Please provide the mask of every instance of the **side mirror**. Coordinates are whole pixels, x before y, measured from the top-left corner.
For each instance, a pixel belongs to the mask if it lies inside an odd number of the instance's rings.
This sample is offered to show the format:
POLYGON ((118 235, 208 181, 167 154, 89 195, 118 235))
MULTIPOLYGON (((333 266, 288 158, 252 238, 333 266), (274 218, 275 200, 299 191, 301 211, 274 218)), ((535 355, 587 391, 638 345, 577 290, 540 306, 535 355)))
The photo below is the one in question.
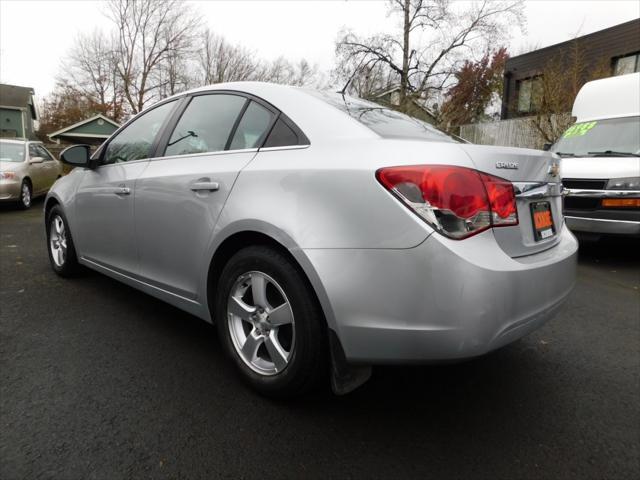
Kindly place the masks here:
POLYGON ((37 164, 42 163, 44 162, 44 158, 39 156, 35 156, 37 157, 31 157, 29 161, 30 164, 37 164))
POLYGON ((553 145, 552 143, 545 143, 543 146, 543 151, 549 151, 553 145))
POLYGON ((90 167, 90 145, 74 145, 63 150, 60 155, 60 158, 62 162, 70 165, 76 167, 90 167))

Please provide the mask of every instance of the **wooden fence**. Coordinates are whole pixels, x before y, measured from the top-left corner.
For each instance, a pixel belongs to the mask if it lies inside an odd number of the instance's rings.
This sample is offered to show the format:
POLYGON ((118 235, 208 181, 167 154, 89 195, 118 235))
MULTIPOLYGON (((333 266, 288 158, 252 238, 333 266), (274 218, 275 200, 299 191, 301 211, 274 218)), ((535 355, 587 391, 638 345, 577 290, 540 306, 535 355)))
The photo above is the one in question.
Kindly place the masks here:
MULTIPOLYGON (((502 120, 493 122, 465 125, 461 125, 459 136, 475 144, 488 145, 509 146, 527 148, 541 149, 546 141, 538 129, 533 122, 533 117, 525 117, 516 119, 502 120)), ((551 120, 555 125, 570 124, 570 119, 568 114, 554 116, 551 120)))

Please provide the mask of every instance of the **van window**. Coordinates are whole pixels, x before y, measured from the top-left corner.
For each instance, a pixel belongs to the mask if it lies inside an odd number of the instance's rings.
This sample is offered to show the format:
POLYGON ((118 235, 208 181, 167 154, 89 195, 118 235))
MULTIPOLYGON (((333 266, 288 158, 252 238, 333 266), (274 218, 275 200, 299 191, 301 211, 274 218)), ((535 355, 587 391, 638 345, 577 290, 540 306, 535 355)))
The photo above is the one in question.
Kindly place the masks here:
POLYGON ((562 156, 593 156, 640 155, 640 116, 600 120, 575 124, 568 129, 554 146, 552 150, 562 156))

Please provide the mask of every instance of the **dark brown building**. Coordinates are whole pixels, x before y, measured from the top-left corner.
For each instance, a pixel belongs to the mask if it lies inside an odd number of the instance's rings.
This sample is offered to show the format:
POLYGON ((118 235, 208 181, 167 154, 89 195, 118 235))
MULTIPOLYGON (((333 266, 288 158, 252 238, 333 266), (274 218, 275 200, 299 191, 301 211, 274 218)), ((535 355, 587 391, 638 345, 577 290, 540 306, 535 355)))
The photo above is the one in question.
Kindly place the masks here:
POLYGON ((545 67, 553 58, 569 58, 577 48, 581 53, 581 59, 584 63, 584 74, 586 78, 591 69, 600 68, 609 68, 612 76, 640 71, 640 18, 565 42, 553 45, 508 59, 505 66, 501 119, 506 119, 535 114, 541 93, 540 77, 545 67))

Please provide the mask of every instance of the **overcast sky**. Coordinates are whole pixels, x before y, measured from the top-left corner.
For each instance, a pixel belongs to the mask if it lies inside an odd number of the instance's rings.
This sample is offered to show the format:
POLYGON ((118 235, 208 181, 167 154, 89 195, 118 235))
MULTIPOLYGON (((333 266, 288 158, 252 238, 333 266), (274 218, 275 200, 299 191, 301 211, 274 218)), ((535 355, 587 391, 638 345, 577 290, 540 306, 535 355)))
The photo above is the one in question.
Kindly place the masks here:
MULTIPOLYGON (((389 31, 395 27, 395 20, 386 17, 386 3, 382 1, 355 1, 333 0, 305 1, 196 1, 192 2, 202 13, 203 20, 215 31, 235 43, 239 43, 254 50, 258 56, 269 59, 282 55, 292 60, 303 57, 325 70, 333 68, 334 42, 340 29, 348 27, 361 34, 389 31)), ((0 82, 34 87, 39 98, 52 90, 62 59, 78 32, 91 31, 97 27, 109 30, 110 24, 104 15, 104 5, 98 1, 72 1, 0 0, 0 82)), ((508 50, 514 55, 531 46, 542 47, 567 40, 578 34, 586 34, 640 17, 640 2, 636 0, 569 1, 555 0, 528 0, 525 5, 526 33, 515 32, 508 50)))

